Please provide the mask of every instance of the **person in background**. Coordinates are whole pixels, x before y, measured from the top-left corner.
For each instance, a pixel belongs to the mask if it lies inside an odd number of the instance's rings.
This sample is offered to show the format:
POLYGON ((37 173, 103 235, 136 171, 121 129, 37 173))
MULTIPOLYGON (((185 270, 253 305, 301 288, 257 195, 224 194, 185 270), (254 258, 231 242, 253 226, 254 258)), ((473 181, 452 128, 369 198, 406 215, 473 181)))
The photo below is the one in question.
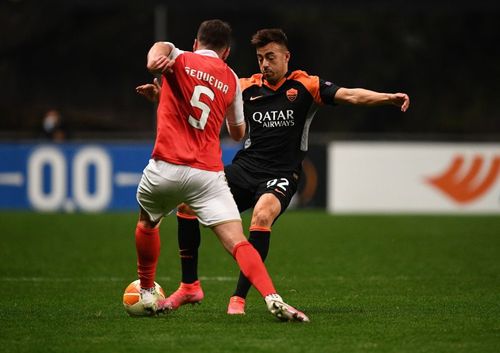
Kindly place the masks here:
POLYGON ((67 133, 64 125, 61 113, 55 109, 49 109, 45 114, 42 121, 42 128, 43 134, 45 138, 55 142, 61 142, 67 139, 67 133))

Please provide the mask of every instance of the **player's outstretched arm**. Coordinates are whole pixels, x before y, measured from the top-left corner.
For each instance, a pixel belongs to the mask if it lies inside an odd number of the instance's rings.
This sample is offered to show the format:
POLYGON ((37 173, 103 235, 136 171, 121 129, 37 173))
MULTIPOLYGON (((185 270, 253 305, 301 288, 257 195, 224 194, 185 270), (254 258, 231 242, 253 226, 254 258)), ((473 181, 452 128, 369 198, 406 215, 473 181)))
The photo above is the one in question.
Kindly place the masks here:
POLYGON ((382 93, 360 88, 342 88, 344 87, 338 89, 335 95, 335 102, 342 104, 362 105, 366 106, 389 105, 400 107, 401 111, 404 112, 408 109, 410 102, 409 96, 404 93, 382 93))
POLYGON ((152 84, 147 84, 141 85, 136 87, 136 92, 141 95, 145 97, 148 100, 156 104, 159 100, 160 95, 161 91, 161 87, 157 78, 155 78, 152 84))
POLYGON ((150 49, 147 56, 147 68, 151 73, 156 74, 171 72, 171 67, 175 61, 169 57, 172 51, 173 47, 171 44, 164 42, 156 42, 150 49))

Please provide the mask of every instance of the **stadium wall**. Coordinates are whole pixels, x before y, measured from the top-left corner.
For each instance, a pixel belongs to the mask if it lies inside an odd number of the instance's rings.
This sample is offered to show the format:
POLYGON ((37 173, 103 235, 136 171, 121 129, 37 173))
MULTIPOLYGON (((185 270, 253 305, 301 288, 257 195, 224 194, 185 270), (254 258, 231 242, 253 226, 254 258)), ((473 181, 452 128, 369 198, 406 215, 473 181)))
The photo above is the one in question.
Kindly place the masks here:
MULTIPOLYGON (((292 208, 322 208, 334 213, 500 213, 500 144, 490 143, 453 143, 332 142, 328 144, 313 144, 304 163, 303 175, 298 191, 291 204, 292 208)), ((85 143, 44 144, 36 143, 0 143, 0 209, 45 211, 50 212, 95 212, 137 209, 135 191, 143 169, 149 157, 153 145, 146 143, 116 142, 97 143, 85 143)), ((229 164, 240 145, 223 144, 223 161, 229 164)))

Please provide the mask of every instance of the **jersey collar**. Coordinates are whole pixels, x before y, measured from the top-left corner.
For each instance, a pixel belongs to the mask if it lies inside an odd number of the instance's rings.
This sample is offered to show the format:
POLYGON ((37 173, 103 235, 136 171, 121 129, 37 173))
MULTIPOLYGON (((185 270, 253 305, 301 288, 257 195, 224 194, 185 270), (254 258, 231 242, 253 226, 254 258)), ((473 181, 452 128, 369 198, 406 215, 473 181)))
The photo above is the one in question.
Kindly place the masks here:
POLYGON ((274 85, 270 84, 267 80, 264 79, 264 76, 262 76, 262 84, 266 86, 274 91, 278 90, 288 78, 289 74, 290 76, 290 71, 288 71, 285 75, 279 82, 274 85))
POLYGON ((219 57, 215 51, 208 49, 198 49, 200 50, 196 50, 194 53, 201 55, 208 56, 212 57, 219 58, 219 57))

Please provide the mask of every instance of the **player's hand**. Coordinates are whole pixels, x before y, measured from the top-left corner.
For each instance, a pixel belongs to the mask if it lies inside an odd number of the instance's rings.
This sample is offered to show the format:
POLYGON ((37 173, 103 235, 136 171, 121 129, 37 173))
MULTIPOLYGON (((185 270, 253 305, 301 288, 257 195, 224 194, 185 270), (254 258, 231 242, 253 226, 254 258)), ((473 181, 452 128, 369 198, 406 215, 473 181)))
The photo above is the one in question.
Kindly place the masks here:
POLYGON ((136 87, 136 92, 141 95, 143 96, 150 101, 156 103, 160 100, 159 99, 161 91, 161 87, 159 83, 158 79, 155 78, 152 84, 146 84, 136 87))
POLYGON ((173 73, 172 66, 174 65, 175 61, 174 59, 171 59, 164 55, 160 55, 147 66, 148 70, 153 73, 162 73, 166 74, 169 73, 173 73))
POLYGON ((401 111, 404 112, 408 109, 410 104, 410 100, 408 95, 404 93, 396 93, 392 95, 391 100, 392 104, 396 106, 400 107, 401 111))

